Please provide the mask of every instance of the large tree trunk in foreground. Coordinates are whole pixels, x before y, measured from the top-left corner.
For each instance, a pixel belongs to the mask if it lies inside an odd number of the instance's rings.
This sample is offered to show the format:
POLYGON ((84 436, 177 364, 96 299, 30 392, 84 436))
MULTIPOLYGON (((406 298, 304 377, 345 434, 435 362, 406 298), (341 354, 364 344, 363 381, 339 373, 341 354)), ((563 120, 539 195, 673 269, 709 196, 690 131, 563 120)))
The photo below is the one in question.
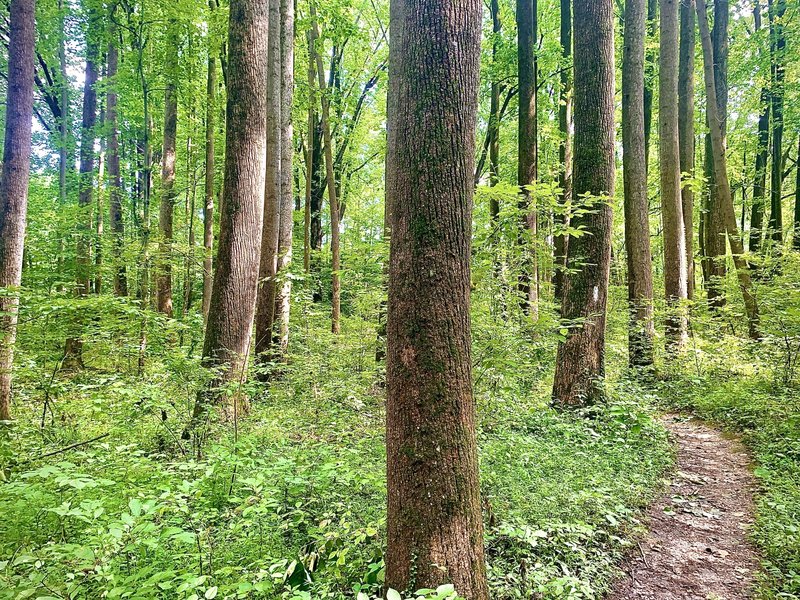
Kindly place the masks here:
MULTIPOLYGON (((678 107, 680 158, 680 172, 693 178, 695 174, 694 79, 695 41, 695 13, 694 0, 680 0, 680 29, 678 91, 678 107)), ((695 284, 694 239, 694 193, 692 185, 682 185, 681 193, 685 238, 687 297, 690 301, 694 298, 695 284)))
POLYGON ((707 20, 705 0, 696 0, 696 4, 704 63, 704 77, 707 100, 707 113, 709 125, 714 173, 726 230, 745 306, 750 337, 757 340, 760 336, 759 327, 759 311, 753 288, 748 264, 745 260, 742 240, 739 234, 728 177, 724 141, 718 107, 716 102, 717 94, 714 72, 715 59, 707 20))
POLYGON ((165 72, 167 77, 165 95, 164 124, 164 132, 162 154, 162 174, 159 219, 160 243, 157 271, 157 305, 158 311, 171 317, 173 313, 172 284, 172 267, 173 219, 176 194, 175 189, 177 123, 177 110, 178 46, 177 25, 176 21, 170 21, 166 59, 165 72))
POLYGON ((110 83, 107 90, 106 103, 106 118, 108 131, 107 152, 108 173, 110 181, 109 200, 109 213, 113 238, 114 293, 118 296, 127 296, 128 292, 126 267, 122 255, 124 244, 124 227, 122 201, 122 180, 120 170, 119 135, 117 123, 117 83, 116 79, 118 63, 118 55, 116 29, 112 26, 109 43, 107 58, 107 77, 110 83))
POLYGON ((612 212, 608 198, 613 198, 615 169, 614 160, 614 29, 612 0, 598 0, 575 3, 574 25, 575 31, 574 101, 575 113, 573 205, 585 206, 587 193, 595 199, 600 198, 591 211, 574 217, 571 226, 585 229, 587 234, 570 240, 567 263, 568 270, 562 304, 562 317, 570 327, 566 340, 560 343, 557 354, 553 393, 554 400, 563 405, 580 405, 595 400, 602 392, 596 382, 604 373, 606 307, 610 269, 612 212))
POLYGON ((679 19, 678 0, 660 0, 660 37, 659 94, 659 154, 664 253, 664 274, 667 311, 665 333, 667 348, 673 351, 683 346, 687 340, 687 322, 684 305, 687 298, 687 274, 685 244, 685 232, 682 207, 678 107, 679 19))
POLYGON ((267 70, 268 8, 262 0, 231 0, 230 7, 228 46, 228 72, 224 193, 220 216, 220 230, 216 269, 203 349, 203 363, 220 371, 206 390, 198 395, 190 430, 200 425, 209 407, 219 396, 219 385, 244 377, 249 352, 256 297, 263 208, 266 156, 266 98, 264 92, 267 70))
MULTIPOLYGON (((561 190, 559 197, 559 203, 563 208, 571 194, 572 168, 572 157, 570 135, 572 120, 572 78, 571 69, 572 33, 571 0, 560 0, 560 29, 561 63, 559 109, 558 113, 560 137, 559 146, 559 160, 561 168, 559 174, 559 186, 561 190)), ((565 274, 568 239, 568 235, 560 234, 554 237, 554 271, 553 282, 555 299, 560 302, 563 296, 563 283, 565 274)), ((566 215, 560 211, 555 217, 555 222, 560 226, 567 226, 566 215)))
POLYGON ((622 74, 622 128, 625 226, 625 241, 628 274, 629 332, 629 361, 632 366, 645 366, 653 364, 653 277, 652 273, 647 186, 647 168, 645 156, 644 119, 644 58, 646 13, 644 0, 627 0, 625 7, 624 28, 624 48, 622 74))
POLYGON ((480 0, 392 0, 388 119, 387 194, 392 230, 389 282, 387 381, 387 458, 388 492, 386 585, 402 591, 409 586, 430 588, 449 581, 467 600, 488 600, 479 494, 475 404, 472 394, 469 303, 470 285, 470 248, 481 23, 480 0))
POLYGON ((207 320, 212 295, 213 275, 213 225, 215 182, 215 142, 216 110, 216 82, 217 78, 215 58, 209 47, 209 54, 207 67, 206 116, 205 148, 206 152, 205 163, 205 198, 203 216, 203 284, 202 311, 205 320, 207 320))
POLYGON ((2 171, 0 178, 0 286, 4 291, 0 298, 0 422, 12 419, 10 410, 13 356, 16 333, 19 297, 15 293, 21 282, 21 278, 26 220, 32 125, 35 40, 35 0, 12 0, 10 7, 10 23, 8 65, 8 77, 2 171))

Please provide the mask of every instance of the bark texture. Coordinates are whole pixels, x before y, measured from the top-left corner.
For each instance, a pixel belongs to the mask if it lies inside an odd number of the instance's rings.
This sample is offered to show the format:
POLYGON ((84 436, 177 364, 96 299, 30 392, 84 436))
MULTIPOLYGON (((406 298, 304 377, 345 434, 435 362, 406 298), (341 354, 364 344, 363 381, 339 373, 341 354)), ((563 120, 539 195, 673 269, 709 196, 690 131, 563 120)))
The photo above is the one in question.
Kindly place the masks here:
MULTIPOLYGON (((678 92, 678 121, 680 152, 680 172, 692 179, 695 175, 695 142, 694 109, 695 96, 694 83, 694 69, 696 38, 695 31, 696 22, 694 0, 680 0, 680 26, 678 92)), ((691 185, 683 183, 681 191, 682 209, 684 223, 687 288, 687 297, 690 301, 694 298, 695 286, 694 237, 694 192, 691 185)))
POLYGON ((107 148, 107 157, 109 181, 109 215, 113 238, 114 293, 118 296, 127 296, 128 292, 126 267, 122 255, 125 231, 123 218, 122 199, 122 182, 120 167, 119 134, 117 120, 117 87, 116 79, 118 64, 117 34, 116 29, 112 26, 107 53, 107 77, 109 81, 106 98, 106 119, 108 131, 107 148))
POLYGON ((650 239, 644 128, 644 60, 646 13, 645 0, 627 0, 625 7, 623 64, 622 71, 622 128, 625 226, 625 246, 627 254, 629 319, 629 361, 632 366, 645 366, 653 364, 653 281, 650 239))
POLYGON ((215 183, 215 145, 217 69, 214 55, 209 48, 207 68, 206 108, 205 157, 205 193, 203 217, 203 285, 202 312, 205 320, 207 320, 211 301, 213 280, 213 226, 215 183))
MULTIPOLYGON (((572 226, 585 228, 587 234, 570 240, 567 263, 569 273, 566 278, 561 314, 571 327, 566 340, 560 343, 557 354, 553 393, 554 400, 563 405, 580 405, 598 398, 602 392, 595 382, 604 374, 605 327, 611 251, 612 209, 606 200, 595 204, 593 210, 575 217, 572 226)), ((575 61, 574 68, 574 102, 575 118, 573 190, 573 204, 584 205, 587 197, 613 197, 615 168, 614 161, 614 29, 612 0, 598 0, 591 2, 577 2, 574 6, 575 61)))
POLYGON ((467 600, 488 600, 479 493, 475 411, 471 375, 469 297, 470 289, 470 248, 481 24, 480 0, 391 0, 392 41, 390 48, 388 119, 387 196, 391 225, 387 354, 387 455, 388 495, 386 585, 396 589, 431 587, 450 581, 467 600))
MULTIPOLYGON (((559 121, 559 130, 561 135, 559 145, 559 159, 561 166, 559 174, 559 185, 561 192, 559 198, 560 204, 563 208, 571 194, 572 172, 571 131, 572 119, 572 79, 571 66, 572 44, 572 29, 571 0, 560 0, 560 33, 561 55, 560 96, 558 117, 559 121)), ((554 239, 554 269, 553 282, 555 299, 560 302, 563 297, 563 284, 568 242, 568 236, 559 233, 554 239)), ((567 216, 560 210, 555 216, 555 224, 562 226, 567 225, 567 216)))
POLYGON ((12 0, 10 6, 10 20, 8 66, 8 77, 2 171, 0 178, 0 286, 6 293, 0 294, 0 421, 11 420, 12 371, 13 355, 16 333, 19 298, 16 292, 21 283, 24 241, 26 221, 32 125, 35 41, 35 0, 12 0))
POLYGON ((753 190, 749 243, 749 252, 759 252, 762 248, 766 192, 766 176, 769 153, 770 125, 770 112, 769 89, 763 88, 761 94, 761 110, 758 122, 758 131, 753 190))
POLYGON ((772 153, 770 199, 769 233, 772 241, 779 246, 783 241, 782 188, 784 162, 783 155, 784 106, 785 61, 786 41, 783 22, 786 10, 786 0, 768 0, 768 12, 770 28, 771 70, 771 88, 770 93, 772 125, 772 153))

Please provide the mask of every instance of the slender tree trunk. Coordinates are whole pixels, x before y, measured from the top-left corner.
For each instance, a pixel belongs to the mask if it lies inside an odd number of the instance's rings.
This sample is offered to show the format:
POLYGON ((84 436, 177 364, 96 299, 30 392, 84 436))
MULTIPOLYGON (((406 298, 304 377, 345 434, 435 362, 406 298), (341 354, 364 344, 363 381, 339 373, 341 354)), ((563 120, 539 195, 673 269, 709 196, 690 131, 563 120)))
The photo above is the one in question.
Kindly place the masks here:
POLYGON ((261 362, 270 362, 274 357, 272 353, 275 316, 277 262, 279 235, 280 231, 281 175, 281 45, 280 0, 268 0, 269 8, 268 74, 266 84, 267 114, 267 136, 266 179, 264 195, 264 209, 255 329, 255 357, 261 362))
POLYGON ((162 155, 162 183, 159 216, 160 245, 157 272, 157 305, 158 311, 171 317, 173 313, 172 280, 173 217, 176 194, 175 189, 177 120, 178 37, 177 23, 172 19, 168 25, 169 30, 165 64, 166 82, 164 119, 164 133, 162 155))
POLYGON ((117 72, 118 64, 117 33, 116 28, 112 25, 110 32, 107 59, 107 77, 109 82, 106 98, 106 118, 108 130, 107 151, 107 156, 109 180, 109 215, 113 238, 113 249, 114 291, 116 296, 127 296, 128 292, 126 266, 122 255, 124 244, 124 226, 122 202, 122 182, 120 170, 119 135, 117 120, 117 72))
POLYGON ((2 171, 0 178, 0 286, 5 292, 0 297, 0 421, 11 420, 12 372, 14 347, 16 335, 19 298, 17 294, 21 281, 26 218, 32 129, 35 41, 35 0, 11 0, 10 7, 9 45, 7 69, 8 77, 2 171))
POLYGON ((793 250, 800 251, 800 140, 798 143, 798 166, 796 169, 796 180, 795 197, 794 212, 793 235, 793 250))
POLYGON ((607 198, 613 197, 615 168, 614 161, 614 96, 615 82, 613 0, 598 0, 591 2, 578 2, 574 4, 575 52, 574 78, 575 114, 573 201, 574 206, 585 206, 587 194, 598 201, 591 210, 574 217, 571 226, 584 229, 587 233, 570 241, 561 317, 571 325, 565 341, 560 343, 557 353, 553 392, 554 401, 563 405, 580 405, 597 399, 603 392, 596 382, 604 373, 605 330, 607 297, 610 271, 612 211, 607 198))
POLYGON ((786 0, 768 0, 768 13, 770 25, 771 73, 771 88, 770 92, 772 123, 772 154, 770 200, 769 233, 773 242, 779 246, 783 241, 782 188, 784 162, 783 158, 784 102, 785 62, 786 41, 783 22, 786 9, 786 0))
POLYGON ((184 437, 201 423, 209 408, 220 396, 219 386, 228 381, 234 381, 244 376, 249 352, 256 299, 265 186, 267 101, 264 92, 264 83, 267 79, 267 46, 269 15, 267 4, 259 0, 230 0, 227 65, 228 70, 224 191, 220 214, 220 230, 217 259, 203 350, 203 365, 217 369, 217 376, 198 396, 189 428, 184 437))
MULTIPOLYGON (((654 82, 656 78, 656 70, 657 54, 654 48, 650 47, 646 50, 645 61, 645 77, 644 100, 645 126, 644 125, 645 139, 645 154, 646 164, 649 169, 649 161, 650 145, 652 122, 652 114, 654 82)), ((658 10, 658 0, 647 0, 647 38, 652 39, 656 38, 658 10)))
POLYGON ((284 359, 288 350, 289 334, 290 304, 292 281, 288 273, 292 258, 293 224, 293 156, 294 152, 293 129, 291 110, 293 99, 294 75, 294 0, 281 0, 281 178, 280 221, 277 270, 278 276, 275 310, 275 316, 278 321, 276 347, 284 359))
MULTIPOLYGON (((694 69, 696 38, 695 31, 695 13, 694 0, 680 0, 680 9, 679 75, 678 80, 678 121, 680 152, 680 174, 686 174, 693 179, 695 175, 694 78, 694 69)), ((692 185, 684 184, 681 190, 681 199, 685 233, 685 251, 687 271, 687 297, 690 301, 694 298, 695 286, 694 237, 694 193, 692 185)))
POLYGON ((451 583, 466 600, 488 600, 479 491, 475 404, 472 392, 469 301, 470 287, 470 247, 482 5, 479 0, 391 0, 393 35, 390 47, 388 117, 387 202, 391 209, 391 250, 389 282, 387 381, 387 467, 388 493, 386 585, 399 590, 451 583))
POLYGON ((687 273, 685 243, 685 230, 682 210, 678 107, 679 35, 679 0, 660 0, 659 130, 660 191, 661 195, 664 251, 664 272, 667 313, 665 336, 668 350, 674 351, 682 347, 687 341, 687 323, 684 304, 687 297, 687 273))
POLYGON ((312 204, 314 184, 315 162, 315 132, 316 120, 315 109, 316 105, 315 90, 316 71, 315 66, 313 32, 309 31, 307 35, 309 59, 307 72, 308 92, 307 138, 306 143, 306 172, 304 218, 304 272, 309 275, 311 271, 312 229, 312 204))
POLYGON ((519 280, 519 290, 523 310, 535 320, 538 318, 538 285, 537 258, 535 248, 538 224, 535 193, 530 190, 529 186, 535 185, 538 176, 537 121, 537 72, 536 48, 537 26, 537 0, 516 0, 516 16, 518 31, 518 46, 519 118, 518 142, 519 154, 517 181, 520 188, 519 207, 522 215, 522 219, 519 239, 522 256, 522 269, 519 280))
POLYGON ((211 301, 213 280, 213 226, 215 179, 215 142, 216 112, 216 93, 217 77, 216 60, 210 46, 207 67, 205 152, 205 197, 203 217, 203 246, 204 250, 203 269, 203 291, 202 310, 205 322, 207 320, 211 301))
MULTIPOLYGON (((340 333, 340 299, 341 293, 340 270, 340 242, 339 203, 337 198, 336 183, 334 168, 331 131, 330 126, 330 101, 326 93, 326 84, 324 76, 324 70, 320 54, 315 49, 317 78, 322 101, 322 125, 328 194, 330 206, 331 226, 332 282, 332 310, 331 329, 334 334, 340 333)), ((316 12, 312 2, 311 8, 313 35, 314 42, 319 38, 318 25, 316 21, 316 12)))
MULTIPOLYGON (((555 223, 564 228, 567 224, 567 216, 564 212, 567 201, 571 196, 572 170, 572 157, 570 136, 572 121, 572 76, 571 71, 572 33, 571 0, 560 0, 560 28, 561 62, 559 110, 559 128, 560 132, 559 149, 559 159, 561 167, 559 175, 559 186, 561 190, 559 197, 559 203, 562 208, 556 216, 555 223)), ((560 302, 563 297, 563 285, 569 237, 563 234, 557 234, 554 240, 554 275, 553 279, 555 299, 560 302)))
POLYGON ((758 122, 758 144, 756 154, 750 228, 749 249, 750 253, 760 252, 763 239, 764 209, 766 194, 766 174, 769 154, 770 122, 770 106, 769 91, 766 87, 761 90, 761 111, 758 122))
MULTIPOLYGON (((500 83, 496 77, 491 81, 490 102, 490 114, 487 134, 489 145, 489 180, 490 186, 496 186, 499 180, 499 166, 500 102, 500 83)), ((502 27, 500 16, 499 0, 491 0, 490 7, 493 34, 492 43, 492 64, 497 65, 501 31, 502 27)), ((498 220, 500 207, 497 198, 491 197, 489 206, 490 214, 493 224, 498 220)))
POLYGON ((627 0, 625 7, 622 79, 622 123, 625 229, 625 241, 628 274, 629 332, 629 361, 631 366, 647 366, 653 364, 653 283, 647 187, 647 168, 645 158, 644 119, 644 60, 646 13, 644 0, 627 0))
POLYGON ((759 325, 759 309, 753 290, 749 268, 745 260, 742 240, 738 231, 727 171, 726 158, 721 116, 715 99, 718 98, 714 73, 715 57, 708 25, 705 0, 696 0, 698 19, 704 61, 704 77, 707 100, 707 114, 709 123, 713 165, 717 190, 721 203, 725 225, 747 314, 749 334, 752 339, 760 338, 759 325))
MULTIPOLYGON (((102 292, 102 243, 104 232, 106 161, 106 140, 104 135, 100 140, 100 150, 98 160, 98 173, 96 185, 94 226, 95 230, 94 243, 94 270, 93 293, 99 296, 102 292)), ((105 110, 102 101, 98 107, 99 121, 99 129, 102 133, 105 129, 105 110)))

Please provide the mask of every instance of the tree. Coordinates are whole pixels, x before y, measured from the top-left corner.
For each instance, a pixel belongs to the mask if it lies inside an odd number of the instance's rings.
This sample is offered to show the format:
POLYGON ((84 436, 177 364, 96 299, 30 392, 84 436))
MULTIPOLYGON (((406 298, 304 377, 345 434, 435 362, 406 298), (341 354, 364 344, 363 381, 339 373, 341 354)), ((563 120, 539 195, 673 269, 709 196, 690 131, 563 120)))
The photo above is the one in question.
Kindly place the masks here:
POLYGON ((21 282, 22 265, 26 221, 33 110, 33 84, 35 45, 35 0, 12 0, 10 4, 10 18, 7 91, 2 171, 0 178, 0 286, 3 290, 0 301, 0 421, 11 420, 12 371, 19 298, 15 293, 21 282))
POLYGON ((202 311, 205 320, 207 320, 211 301, 213 280, 213 225, 215 182, 215 154, 216 98, 217 74, 216 61, 211 44, 209 44, 207 66, 205 152, 205 198, 203 214, 203 282, 202 311))
POLYGON ((653 364, 653 282, 649 224, 649 210, 647 190, 647 167, 645 155, 644 116, 644 60, 646 12, 644 0, 628 0, 625 5, 622 80, 622 121, 625 233, 625 242, 628 274, 629 332, 629 361, 632 366, 646 366, 653 364))
MULTIPOLYGON (((680 0, 680 25, 678 91, 678 122, 680 165, 681 174, 693 178, 695 174, 694 81, 695 41, 695 13, 694 0, 680 0)), ((690 301, 694 298, 695 278, 694 243, 694 191, 691 184, 683 184, 681 191, 682 207, 685 235, 685 250, 687 273, 687 297, 690 301)))
POLYGON ((178 25, 174 18, 169 20, 168 29, 165 68, 166 79, 162 157, 162 173, 159 219, 160 242, 157 281, 157 305, 159 312, 172 316, 173 311, 172 288, 172 265, 173 221, 175 200, 177 195, 175 191, 176 151, 178 111, 177 86, 178 72, 178 25))
POLYGON ((687 321, 682 303, 687 299, 687 273, 685 243, 685 232, 682 207, 678 108, 679 32, 679 19, 678 0, 660 0, 660 38, 659 93, 659 144, 660 184, 663 228, 665 292, 668 310, 666 322, 666 338, 668 349, 675 350, 684 345, 687 339, 687 321))
POLYGON ((782 192, 782 186, 784 165, 783 152, 785 63, 786 41, 783 21, 786 9, 786 0, 767 0, 770 29, 771 83, 770 93, 772 125, 772 155, 770 197, 769 234, 775 244, 780 245, 783 241, 782 192))
MULTIPOLYGON (((572 35, 571 0, 560 0, 560 34, 561 56, 559 105, 558 113, 560 137, 559 142, 559 160, 561 167, 559 173, 559 186, 561 190, 559 197, 560 204, 563 208, 571 194, 572 168, 572 156, 570 138, 572 119, 571 67, 572 35)), ((563 297, 563 283, 567 252, 568 236, 559 233, 554 240, 554 296, 559 302, 563 297)), ((556 216, 556 223, 562 226, 566 225, 566 215, 560 212, 556 216)))
MULTIPOLYGON (((757 252, 761 250, 763 235, 764 206, 766 194, 766 174, 769 155, 770 129, 770 114, 771 104, 769 87, 765 86, 761 88, 760 103, 761 110, 758 122, 758 130, 751 215, 749 246, 750 252, 757 252)), ((753 13, 754 17, 754 31, 759 31, 762 25, 761 4, 756 0, 753 13)))
MULTIPOLYGON (((793 250, 800 251, 800 168, 796 168, 796 181, 793 226, 793 250)), ((798 162, 800 162, 800 140, 798 143, 798 162)))
POLYGON ((558 346, 553 391, 553 399, 561 405, 580 405, 598 398, 602 393, 596 381, 604 374, 605 329, 608 286, 610 271, 612 210, 606 199, 614 194, 614 29, 612 0, 598 0, 594 2, 579 2, 574 5, 574 117, 575 121, 573 187, 573 205, 588 209, 573 217, 571 227, 584 230, 584 234, 569 241, 567 269, 561 313, 569 328, 566 338, 558 346))
POLYGON ((475 403, 472 393, 469 302, 470 286, 470 246, 481 24, 480 0, 392 0, 388 117, 387 196, 391 222, 387 351, 387 463, 388 491, 386 585, 397 589, 433 587, 449 581, 468 600, 488 600, 479 494, 475 403))
POLYGON ((110 32, 107 53, 107 76, 109 83, 106 95, 106 124, 108 129, 107 154, 108 170, 110 181, 109 204, 109 214, 113 236, 114 290, 116 296, 127 296, 128 292, 126 266, 123 260, 122 253, 124 242, 124 226, 122 202, 122 181, 120 169, 119 142, 119 134, 117 120, 117 86, 118 50, 117 29, 112 25, 110 32))
POLYGON ((184 437, 199 425, 209 407, 219 396, 219 386, 243 375, 249 351, 256 297, 263 211, 266 159, 266 123, 267 105, 263 87, 267 77, 267 41, 269 17, 266 4, 258 0, 231 0, 230 7, 227 58, 228 83, 227 88, 225 176, 224 194, 220 214, 220 230, 216 268, 203 348, 203 364, 217 370, 217 376, 197 398, 189 428, 184 437))
POLYGON ((749 336, 754 339, 760 339, 759 323, 760 319, 758 305, 754 293, 748 265, 745 260, 742 240, 738 231, 727 171, 726 155, 722 127, 722 121, 717 101, 718 95, 714 73, 715 57, 707 19, 705 0, 696 0, 696 4, 703 57, 707 110, 707 119, 709 124, 711 145, 715 182, 719 196, 723 219, 745 305, 748 322, 749 336))

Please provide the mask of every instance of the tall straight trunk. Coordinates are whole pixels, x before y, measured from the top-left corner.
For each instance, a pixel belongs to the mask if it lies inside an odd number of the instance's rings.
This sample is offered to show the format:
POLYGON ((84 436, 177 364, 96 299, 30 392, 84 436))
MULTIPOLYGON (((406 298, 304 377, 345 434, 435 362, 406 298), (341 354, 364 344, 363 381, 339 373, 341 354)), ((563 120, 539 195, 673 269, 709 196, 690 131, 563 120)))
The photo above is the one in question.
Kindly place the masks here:
POLYGON ((660 15, 659 114, 659 153, 664 255, 664 277, 667 311, 665 335, 668 350, 675 350, 683 346, 687 340, 687 322, 683 304, 687 298, 687 273, 685 243, 685 231, 682 208, 678 109, 679 31, 679 0, 660 0, 660 15))
MULTIPOLYGON (((331 238, 332 297, 331 326, 332 333, 336 334, 340 333, 340 300, 341 292, 340 269, 340 216, 335 177, 330 120, 330 101, 326 93, 326 84, 324 74, 324 70, 320 53, 315 48, 316 68, 322 103, 322 117, 321 121, 323 136, 327 186, 330 206, 331 238)), ((313 36, 314 43, 319 37, 318 25, 316 21, 316 11, 312 2, 311 9, 313 36)))
POLYGON ((196 240, 194 223, 197 183, 194 153, 194 131, 195 117, 193 101, 189 121, 190 132, 187 137, 186 174, 186 188, 184 206, 184 217, 187 229, 187 248, 184 259, 182 316, 188 314, 194 298, 193 291, 193 278, 196 240))
MULTIPOLYGON (((694 78, 694 69, 696 38, 695 31, 695 13, 694 0, 680 0, 680 29, 678 91, 678 122, 680 153, 680 174, 686 174, 692 179, 695 175, 694 78)), ((682 210, 685 233, 685 250, 687 273, 687 297, 690 301, 694 298, 695 284, 694 239, 694 193, 692 185, 684 184, 681 190, 682 210)))
POLYGON ((215 138, 216 116, 216 93, 217 77, 216 60, 213 52, 209 46, 207 69, 205 149, 205 196, 203 218, 203 284, 202 313, 207 322, 211 300, 213 280, 213 225, 215 182, 215 138))
POLYGON ((390 46, 388 108, 387 195, 391 224, 387 353, 387 469, 388 491, 386 585, 402 591, 451 583, 466 600, 488 600, 479 491, 475 403, 472 390, 470 339, 470 248, 482 6, 480 0, 390 0, 393 37, 390 46))
POLYGON ((714 74, 715 56, 708 24, 705 0, 696 0, 696 5, 703 55, 705 89, 707 100, 707 115, 709 124, 712 155, 716 185, 720 200, 727 234, 745 306, 750 337, 757 340, 760 336, 759 327, 759 309, 753 289, 749 268, 744 256, 743 243, 738 231, 727 171, 726 157, 721 116, 715 99, 718 98, 714 74))
MULTIPOLYGON (((645 122, 644 126, 645 140, 645 156, 646 164, 649 169, 649 161, 650 145, 652 122, 652 114, 654 81, 656 78, 656 68, 657 56, 654 49, 651 47, 646 51, 645 60, 645 73, 644 106, 645 122)), ((657 29, 658 7, 658 0, 647 0, 647 38, 651 39, 655 38, 657 29)))
POLYGON ((217 369, 215 378, 197 398, 189 428, 183 437, 200 425, 210 407, 220 396, 219 386, 226 382, 239 380, 244 376, 249 352, 257 291, 266 165, 266 127, 267 105, 263 84, 267 79, 267 45, 269 17, 267 4, 259 0, 230 0, 227 63, 228 77, 227 93, 225 170, 217 261, 203 349, 203 365, 217 369))
POLYGON ((280 0, 268 0, 270 25, 268 47, 268 72, 266 84, 267 114, 266 142, 267 146, 265 191, 263 195, 264 209, 255 328, 255 355, 259 361, 268 362, 272 360, 272 343, 274 334, 278 243, 280 225, 281 175, 281 51, 280 0))
POLYGON ((761 111, 758 122, 758 143, 756 153, 750 228, 749 249, 751 253, 760 252, 762 245, 763 237, 764 213, 766 193, 766 176, 769 153, 770 123, 770 106, 769 91, 766 87, 761 90, 761 111))
POLYGON ((293 128, 291 111, 293 99, 294 75, 294 0, 281 0, 280 10, 281 14, 281 140, 281 189, 277 271, 278 275, 275 309, 275 317, 278 322, 276 332, 276 346, 282 358, 288 349, 291 288, 291 279, 288 273, 292 258, 294 189, 293 184, 293 128))
POLYGON ((315 65, 313 32, 309 31, 307 35, 309 60, 307 69, 308 99, 306 154, 304 225, 304 273, 309 274, 311 270, 312 228, 312 203, 314 183, 315 163, 315 134, 316 118, 315 111, 316 101, 314 92, 316 73, 315 65))
POLYGON ((116 79, 118 66, 117 31, 113 25, 110 30, 109 43, 107 53, 107 76, 109 83, 106 94, 107 152, 107 157, 109 181, 109 216, 113 239, 113 255, 114 293, 118 296, 127 296, 128 292, 126 267, 122 255, 124 243, 124 226, 122 202, 122 181, 120 169, 119 134, 117 120, 117 83, 116 79))
POLYGON ((519 150, 517 180, 520 190, 519 206, 522 217, 520 236, 520 250, 522 254, 522 269, 519 280, 519 289, 523 310, 535 320, 538 316, 538 285, 537 258, 535 248, 538 224, 535 194, 528 187, 535 184, 538 176, 537 119, 537 72, 536 47, 537 25, 537 0, 516 0, 516 16, 518 31, 518 77, 519 97, 518 150, 519 150))
MULTIPOLYGON (((704 271, 706 276, 706 286, 709 304, 714 310, 724 306, 726 302, 721 281, 725 276, 727 271, 725 261, 727 251, 723 201, 719 194, 719 185, 716 181, 711 138, 709 133, 706 138, 705 174, 708 182, 708 194, 706 199, 704 231, 705 241, 704 271)), ((715 83, 716 97, 723 147, 726 147, 727 112, 728 98, 728 46, 729 0, 714 0, 714 22, 711 37, 712 50, 715 57, 713 68, 715 83)))
POLYGON ((786 9, 786 0, 768 0, 768 13, 770 26, 771 74, 771 88, 770 92, 772 124, 772 155, 770 197, 769 233, 773 242, 779 246, 783 241, 782 188, 784 162, 783 157, 784 99, 785 63, 786 41, 783 21, 786 9))
POLYGON ((66 47, 66 16, 68 9, 65 5, 64 0, 59 0, 59 15, 61 30, 59 37, 60 89, 60 97, 61 119, 59 123, 59 195, 62 205, 67 203, 67 174, 69 167, 69 160, 68 156, 69 150, 69 95, 70 85, 67 70, 66 47))
MULTIPOLYGON (((499 180, 499 165, 500 109, 500 83, 496 75, 491 83, 490 100, 490 114, 487 134, 489 138, 489 178, 490 186, 496 186, 499 180)), ((493 65, 497 65, 501 31, 502 27, 500 16, 499 0, 491 0, 490 7, 493 34, 492 43, 492 59, 493 65)), ((500 208, 499 201, 493 196, 490 200, 490 215, 494 223, 498 220, 500 208)))
MULTIPOLYGON (((800 251, 800 166, 796 170, 796 181, 793 226, 793 250, 800 251)), ((798 165, 800 165, 800 140, 798 143, 798 165)))
POLYGON ((14 347, 16 335, 19 298, 16 293, 21 281, 26 218, 32 131, 35 39, 35 0, 11 0, 7 73, 8 77, 2 171, 0 178, 0 285, 6 293, 0 294, 0 421, 11 420, 12 372, 14 347))
MULTIPOLYGON (((572 34, 571 0, 560 0, 560 28, 561 62, 559 108, 558 113, 560 137, 559 142, 559 160, 560 164, 559 179, 559 186, 561 190, 559 197, 559 203, 562 208, 558 213, 555 220, 556 224, 562 227, 568 225, 566 214, 562 211, 571 195, 572 171, 572 157, 570 136, 572 120, 572 77, 571 70, 572 34)), ((563 234, 557 234, 554 240, 554 273, 553 282, 555 299, 561 301, 563 294, 563 284, 569 237, 563 234)))
POLYGON ((613 0, 598 0, 591 2, 577 2, 574 6, 575 59, 574 72, 575 114, 573 204, 579 207, 586 204, 586 196, 603 199, 590 210, 573 217, 572 227, 584 229, 587 234, 570 240, 567 263, 568 268, 561 311, 562 317, 571 326, 566 339, 558 346, 553 391, 553 400, 562 405, 582 405, 599 397, 602 392, 596 381, 604 375, 605 327, 611 253, 612 208, 606 199, 613 197, 615 168, 614 159, 614 100, 615 78, 613 0))
POLYGON ((622 125, 625 231, 625 241, 628 274, 629 334, 629 363, 633 366, 647 366, 653 364, 653 281, 650 239, 644 130, 644 60, 646 13, 644 0, 628 0, 625 5, 623 62, 622 71, 622 125))
MULTIPOLYGON (((106 152, 107 146, 105 137, 100 138, 100 150, 98 160, 98 174, 96 184, 94 226, 95 231, 94 242, 94 279, 92 289, 93 293, 97 295, 102 294, 102 242, 104 235, 104 224, 106 177, 106 152)), ((99 121, 99 130, 104 131, 106 127, 105 122, 105 110, 102 101, 98 107, 99 121)))
POLYGON ((171 20, 168 25, 168 40, 165 65, 166 81, 164 117, 164 130, 162 154, 162 173, 159 219, 160 244, 157 271, 157 305, 158 311, 171 317, 173 313, 172 284, 172 274, 173 219, 176 194, 175 189, 177 118, 178 107, 177 96, 178 62, 178 42, 177 21, 171 20))

